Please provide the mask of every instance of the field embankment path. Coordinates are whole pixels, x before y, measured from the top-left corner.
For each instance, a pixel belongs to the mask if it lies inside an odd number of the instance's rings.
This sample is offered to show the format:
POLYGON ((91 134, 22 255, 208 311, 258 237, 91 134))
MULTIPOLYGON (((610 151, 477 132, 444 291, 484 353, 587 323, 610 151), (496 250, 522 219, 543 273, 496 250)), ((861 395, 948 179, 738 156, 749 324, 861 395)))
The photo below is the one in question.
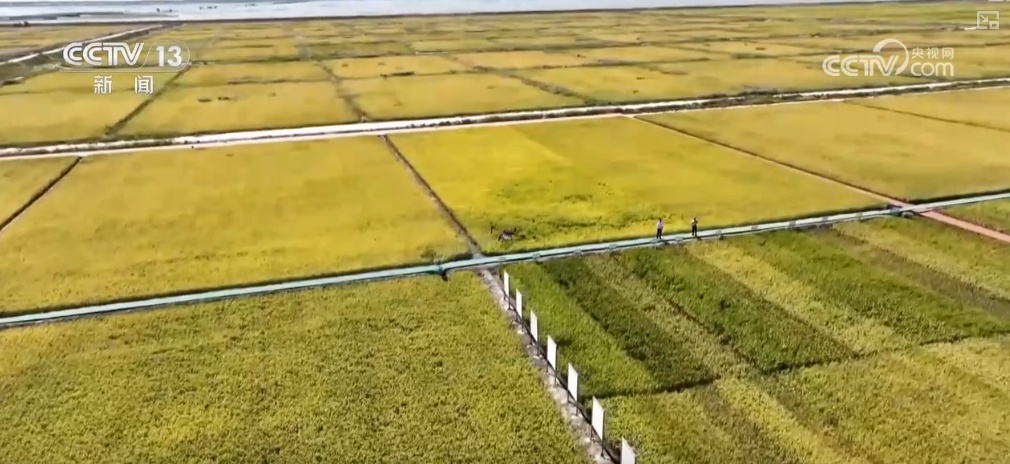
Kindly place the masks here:
POLYGON ((651 237, 581 245, 461 260, 438 264, 407 267, 325 277, 294 279, 266 284, 241 286, 208 290, 194 290, 183 293, 75 307, 57 308, 40 308, 36 310, 7 311, 14 316, 0 318, 0 328, 72 319, 89 316, 193 304, 228 299, 308 289, 421 275, 443 275, 449 272, 494 268, 509 264, 546 260, 631 249, 684 243, 693 240, 712 240, 792 229, 824 226, 847 222, 889 217, 906 213, 921 213, 943 208, 999 200, 1010 199, 1009 192, 900 207, 773 222, 699 231, 697 238, 686 232, 666 235, 660 240, 651 237))
POLYGON ((494 113, 466 116, 371 122, 279 129, 255 130, 212 134, 129 140, 119 140, 16 147, 0 147, 0 160, 47 156, 62 156, 71 155, 83 157, 143 152, 168 149, 230 146, 252 144, 317 140, 364 135, 388 135, 415 132, 534 123, 588 118, 630 116, 674 112, 843 100, 887 95, 943 92, 950 91, 1010 87, 1010 76, 986 79, 875 87, 731 96, 684 100, 674 100, 645 103, 579 107, 547 110, 537 110, 494 113))

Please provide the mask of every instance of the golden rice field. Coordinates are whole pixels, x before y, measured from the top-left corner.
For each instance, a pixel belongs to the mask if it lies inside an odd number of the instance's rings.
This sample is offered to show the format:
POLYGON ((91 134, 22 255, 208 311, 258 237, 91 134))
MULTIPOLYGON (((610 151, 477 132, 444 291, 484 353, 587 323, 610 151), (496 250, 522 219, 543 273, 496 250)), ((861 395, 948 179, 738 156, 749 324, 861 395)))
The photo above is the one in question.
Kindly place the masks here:
POLYGON ((1010 161, 1001 149, 1010 142, 1010 134, 1001 131, 946 122, 846 103, 831 102, 694 112, 644 117, 646 119, 671 128, 881 193, 906 199, 923 199, 1010 188, 1010 161))
POLYGON ((86 158, 51 191, 0 235, 0 250, 8 264, 0 268, 0 310, 4 313, 172 292, 431 261, 461 255, 467 250, 420 188, 377 138, 355 138, 301 143, 250 145, 230 148, 182 149, 156 154, 86 158))
POLYGON ((44 188, 54 180, 73 163, 74 159, 69 157, 28 160, 16 160, 4 162, 0 162, 0 223, 4 223, 34 197, 42 192, 44 188))
POLYGON ((858 100, 853 103, 872 107, 931 118, 1006 131, 1010 131, 1010 123, 1000 109, 1010 105, 1010 89, 973 90, 972 91, 886 97, 858 100))
POLYGON ((646 123, 624 117, 394 135, 390 138, 485 249, 494 252, 519 249, 531 249, 648 235, 659 217, 667 218, 669 230, 683 230, 694 215, 707 227, 813 214, 821 211, 871 207, 875 200, 823 181, 793 173, 729 150, 646 123), (490 227, 517 227, 525 237, 509 244, 498 243, 490 227))
POLYGON ((107 95, 83 96, 79 92, 67 91, 55 91, 36 94, 22 94, 0 95, 0 107, 18 109, 16 118, 6 118, 0 128, 0 145, 27 144, 37 144, 45 142, 67 142, 103 138, 110 129, 129 115, 147 99, 150 95, 138 95, 131 92, 119 92, 107 95))
MULTIPOLYGON (((184 74, 135 117, 139 122, 89 119, 85 129, 78 110, 71 108, 52 125, 26 117, 0 143, 22 144, 99 138, 112 127, 112 137, 211 132, 356 122, 363 117, 384 120, 579 106, 588 104, 653 101, 764 92, 851 88, 945 80, 1010 76, 1010 35, 1003 31, 965 31, 962 23, 974 17, 973 6, 943 3, 930 5, 818 7, 633 11, 456 17, 384 18, 282 22, 185 24, 153 33, 152 39, 181 41, 188 44, 198 65, 184 74), (956 70, 953 76, 915 77, 906 72, 901 76, 829 77, 820 69, 824 55, 870 49, 880 38, 899 37, 911 47, 954 47, 956 70), (257 107, 278 108, 270 115, 255 115, 257 107), (323 88, 322 82, 333 79, 336 92, 323 88)), ((72 84, 58 73, 43 73, 19 85, 0 87, 0 105, 51 115, 69 87, 88 93, 89 83, 72 84), (7 94, 34 93, 14 98, 7 94)), ((115 112, 130 101, 109 102, 115 112)))
POLYGON ((461 274, 445 283, 436 278, 422 278, 231 301, 0 331, 0 387, 5 399, 0 406, 6 424, 0 431, 6 459, 15 462, 172 463, 223 460, 239 462, 312 462, 336 459, 365 463, 389 462, 522 464, 537 461, 564 464, 588 463, 518 342, 475 276, 461 274))
POLYGON ((472 70, 465 65, 442 56, 429 55, 427 56, 402 56, 370 58, 353 58, 325 61, 324 64, 330 69, 332 73, 341 78, 373 78, 385 76, 405 75, 442 74, 472 70))
POLYGON ((195 67, 186 71, 175 83, 181 86, 217 86, 249 83, 315 81, 327 80, 329 76, 322 67, 314 63, 306 62, 282 62, 280 63, 245 63, 208 65, 195 67))
POLYGON ((415 76, 348 80, 341 83, 357 104, 371 119, 402 119, 432 116, 446 116, 506 111, 519 108, 534 109, 582 106, 586 102, 575 98, 556 94, 527 85, 516 79, 490 74, 455 74, 436 76, 415 76), (453 95, 451 99, 445 95, 453 95))
POLYGON ((357 122, 361 117, 340 94, 336 86, 330 81, 308 82, 251 83, 219 86, 172 87, 125 124, 119 135, 168 135, 306 126, 357 122))
POLYGON ((971 233, 923 219, 885 219, 808 232, 779 232, 676 247, 509 266, 513 284, 524 293, 527 308, 537 313, 541 332, 559 340, 562 362, 579 366, 582 395, 603 397, 610 437, 625 437, 637 447, 641 462, 688 463, 908 463, 999 462, 1010 449, 1005 387, 1010 359, 1010 272, 1007 247, 971 233))

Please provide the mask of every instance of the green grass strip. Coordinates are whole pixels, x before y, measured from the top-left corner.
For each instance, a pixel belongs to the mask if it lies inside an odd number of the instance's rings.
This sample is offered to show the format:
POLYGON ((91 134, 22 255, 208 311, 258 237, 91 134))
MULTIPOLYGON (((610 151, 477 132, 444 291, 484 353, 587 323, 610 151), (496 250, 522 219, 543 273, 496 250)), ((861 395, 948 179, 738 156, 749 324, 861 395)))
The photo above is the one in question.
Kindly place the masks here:
POLYGON ((556 282, 619 343, 626 353, 646 366, 664 390, 679 388, 711 380, 715 377, 682 343, 665 332, 630 301, 622 296, 590 270, 582 259, 566 259, 547 262, 543 266, 556 282))
POLYGON ((648 281, 670 301, 722 336, 761 370, 766 371, 805 365, 852 356, 852 352, 839 343, 785 313, 773 304, 757 296, 744 286, 716 268, 693 256, 682 248, 665 250, 634 250, 621 256, 624 262, 637 275, 648 281))
POLYGON ((656 390, 660 386, 645 366, 625 353, 619 343, 612 337, 588 314, 580 308, 579 303, 566 293, 540 265, 531 263, 508 267, 513 287, 524 294, 524 312, 535 311, 538 316, 539 331, 544 345, 549 334, 557 342, 559 367, 564 374, 570 361, 581 374, 580 389, 582 396, 608 396, 656 390))
POLYGON ((900 334, 917 343, 949 340, 1001 332, 1007 330, 1007 324, 979 310, 968 307, 953 299, 933 292, 887 270, 863 262, 827 240, 808 233, 798 232, 785 232, 744 238, 736 244, 767 261, 794 278, 815 286, 829 298, 842 302, 851 308, 891 327, 900 334))

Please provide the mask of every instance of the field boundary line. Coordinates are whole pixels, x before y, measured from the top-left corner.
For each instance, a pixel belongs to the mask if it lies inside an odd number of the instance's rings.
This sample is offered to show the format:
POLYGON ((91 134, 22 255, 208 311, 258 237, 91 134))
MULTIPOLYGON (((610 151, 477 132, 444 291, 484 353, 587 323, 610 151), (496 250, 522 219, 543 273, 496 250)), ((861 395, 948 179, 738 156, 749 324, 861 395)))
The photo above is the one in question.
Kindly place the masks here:
MULTIPOLYGON (((117 33, 101 37, 77 41, 86 44, 105 40, 114 39, 133 34, 139 34, 167 27, 162 24, 156 24, 154 25, 117 33)), ((42 56, 54 54, 62 51, 68 44, 76 42, 67 42, 57 48, 52 49, 40 52, 35 52, 30 54, 0 62, 0 65, 15 64, 33 59, 42 56)))
MULTIPOLYGON (((854 191, 870 196, 902 209, 905 209, 916 206, 911 203, 905 202, 855 184, 778 160, 729 144, 701 136, 684 130, 671 127, 657 122, 637 118, 639 121, 679 133, 719 146, 733 150, 747 156, 764 161, 788 170, 842 186, 854 191)), ((927 210, 923 211, 909 211, 916 214, 993 239, 1010 244, 1010 235, 940 213, 935 211, 927 210)))
POLYGON ((168 79, 163 86, 148 97, 121 119, 106 129, 106 136, 117 136, 121 130, 144 110, 164 94, 170 91, 171 86, 193 67, 187 66, 168 79))
POLYGON ((10 216, 0 221, 0 234, 17 219, 21 216, 32 206, 49 192, 77 166, 83 159, 79 157, 64 168, 45 185, 39 189, 20 207, 11 213, 10 216))
POLYGON ((168 296, 141 298, 111 303, 103 303, 0 318, 0 328, 105 314, 209 302, 228 299, 326 287, 359 282, 366 282, 421 275, 445 275, 449 272, 494 268, 509 264, 613 252, 621 250, 668 245, 680 245, 690 241, 719 240, 728 237, 747 235, 776 231, 826 226, 833 224, 877 218, 898 216, 905 213, 921 213, 943 208, 999 200, 1010 199, 1010 192, 1006 192, 900 207, 893 207, 855 212, 698 231, 697 238, 687 232, 665 235, 659 240, 652 237, 622 240, 452 261, 440 264, 422 265, 343 275, 305 279, 291 279, 269 284, 240 286, 168 296))
POLYGON ((896 109, 869 105, 855 101, 845 101, 846 104, 871 109, 919 118, 937 121, 946 123, 963 125, 975 128, 1005 132, 1010 132, 1008 129, 999 127, 989 126, 971 122, 948 119, 941 117, 922 114, 896 109))
POLYGON ((466 127, 482 127, 597 117, 596 118, 759 106, 789 103, 814 102, 836 99, 849 99, 888 95, 926 93, 941 91, 985 89, 1010 87, 1010 77, 941 82, 892 86, 728 96, 683 100, 670 100, 654 102, 560 108, 545 110, 530 110, 463 116, 300 127, 296 128, 256 130, 172 137, 0 148, 0 161, 25 157, 73 155, 82 156, 108 155, 177 148, 215 147, 250 144, 320 140, 350 136, 375 135, 456 129, 466 127))
POLYGON ((382 135, 380 137, 390 153, 402 165, 406 168, 420 188, 424 190, 427 195, 430 199, 451 224, 456 231, 457 235, 465 241, 471 253, 474 258, 482 258, 484 255, 475 239, 469 231, 459 219, 448 205, 440 198, 433 188, 410 161, 405 157, 399 149, 388 136, 382 135))

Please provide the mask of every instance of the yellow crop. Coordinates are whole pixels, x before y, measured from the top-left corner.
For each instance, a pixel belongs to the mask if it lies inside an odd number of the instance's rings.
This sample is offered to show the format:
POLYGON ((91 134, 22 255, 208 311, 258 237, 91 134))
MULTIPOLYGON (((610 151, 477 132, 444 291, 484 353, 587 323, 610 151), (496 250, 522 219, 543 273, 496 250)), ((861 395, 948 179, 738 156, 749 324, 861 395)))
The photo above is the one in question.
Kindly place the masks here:
POLYGON ((814 103, 806 104, 705 111, 646 117, 647 119, 698 136, 736 147, 885 194, 908 199, 919 199, 1000 189, 1010 187, 1010 161, 1002 148, 1008 140, 1006 134, 992 130, 945 122, 844 103, 814 103))
POLYGON ((35 195, 41 192, 59 173, 73 162, 73 157, 51 158, 28 160, 20 160, 0 161, 0 223, 5 221, 35 195))
POLYGON ((149 95, 137 95, 131 91, 102 95, 88 94, 80 92, 53 92, 0 95, 0 106, 5 114, 0 129, 0 145, 48 142, 55 143, 101 138, 105 135, 107 129, 126 117, 146 99, 149 95))
POLYGON ((519 80, 490 74, 454 74, 452 75, 398 77, 348 80, 340 84, 353 95, 355 100, 365 113, 377 119, 411 118, 460 115, 513 110, 572 106, 579 106, 585 104, 581 100, 548 92, 525 84, 519 80), (445 98, 450 94, 454 98, 445 98))
POLYGON ((342 78, 380 77, 382 75, 392 75, 401 73, 424 74, 439 74, 469 70, 466 66, 441 56, 431 55, 429 56, 399 56, 368 58, 355 58, 331 60, 324 63, 333 73, 342 78))
POLYGON ((561 52, 552 52, 532 50, 528 51, 493 52, 473 53, 454 54, 455 58, 473 65, 489 68, 517 69, 526 68, 533 68, 547 66, 578 66, 597 62, 592 57, 579 57, 572 54, 561 52))
POLYGON ((501 251, 510 248, 539 248, 622 237, 651 235, 657 218, 666 218, 669 231, 684 230, 692 216, 698 216, 703 228, 868 206, 874 200, 808 176, 798 175, 735 152, 640 121, 624 118, 609 118, 396 135, 391 138, 486 250, 501 251), (502 227, 518 227, 525 238, 513 244, 503 244, 494 239, 502 227))
POLYGON ((2 392, 0 440, 5 462, 99 462, 111 464, 205 462, 325 462, 443 464, 448 462, 502 464, 580 464, 588 461, 554 405, 516 337, 476 277, 462 274, 444 282, 436 278, 412 279, 223 302, 0 331, 0 388, 2 392))
POLYGON ((711 42, 682 44, 682 46, 689 49, 699 50, 719 54, 765 56, 811 55, 825 52, 812 48, 807 48, 787 45, 783 45, 766 42, 758 42, 750 40, 738 39, 739 40, 711 42))
POLYGON ((889 109, 928 117, 961 122, 998 129, 1010 130, 1010 122, 1001 109, 1006 108, 1010 105, 1010 89, 992 89, 955 92, 888 97, 859 100, 854 103, 879 108, 889 109))
POLYGON ((62 182, 0 236, 0 251, 6 264, 0 268, 0 312, 22 311, 44 306, 64 305, 411 263, 422 263, 463 253, 465 248, 428 198, 375 137, 297 143, 250 145, 230 148, 182 149, 162 153, 89 158, 81 162, 62 182))
POLYGON ((329 77, 323 68, 314 63, 308 62, 281 62, 279 63, 261 63, 219 64, 200 66, 190 69, 177 80, 174 84, 183 85, 208 86, 262 82, 293 81, 312 81, 327 80, 329 77))
POLYGON ((360 118, 339 94, 335 84, 328 82, 304 82, 300 83, 245 84, 221 86, 191 87, 172 87, 128 122, 119 133, 129 135, 143 134, 148 135, 181 134, 274 128, 294 127, 355 122, 360 118))
POLYGON ((567 53, 583 58, 591 58, 599 61, 622 62, 680 61, 717 58, 719 56, 702 52, 668 47, 642 45, 630 47, 616 47, 566 50, 567 53))

